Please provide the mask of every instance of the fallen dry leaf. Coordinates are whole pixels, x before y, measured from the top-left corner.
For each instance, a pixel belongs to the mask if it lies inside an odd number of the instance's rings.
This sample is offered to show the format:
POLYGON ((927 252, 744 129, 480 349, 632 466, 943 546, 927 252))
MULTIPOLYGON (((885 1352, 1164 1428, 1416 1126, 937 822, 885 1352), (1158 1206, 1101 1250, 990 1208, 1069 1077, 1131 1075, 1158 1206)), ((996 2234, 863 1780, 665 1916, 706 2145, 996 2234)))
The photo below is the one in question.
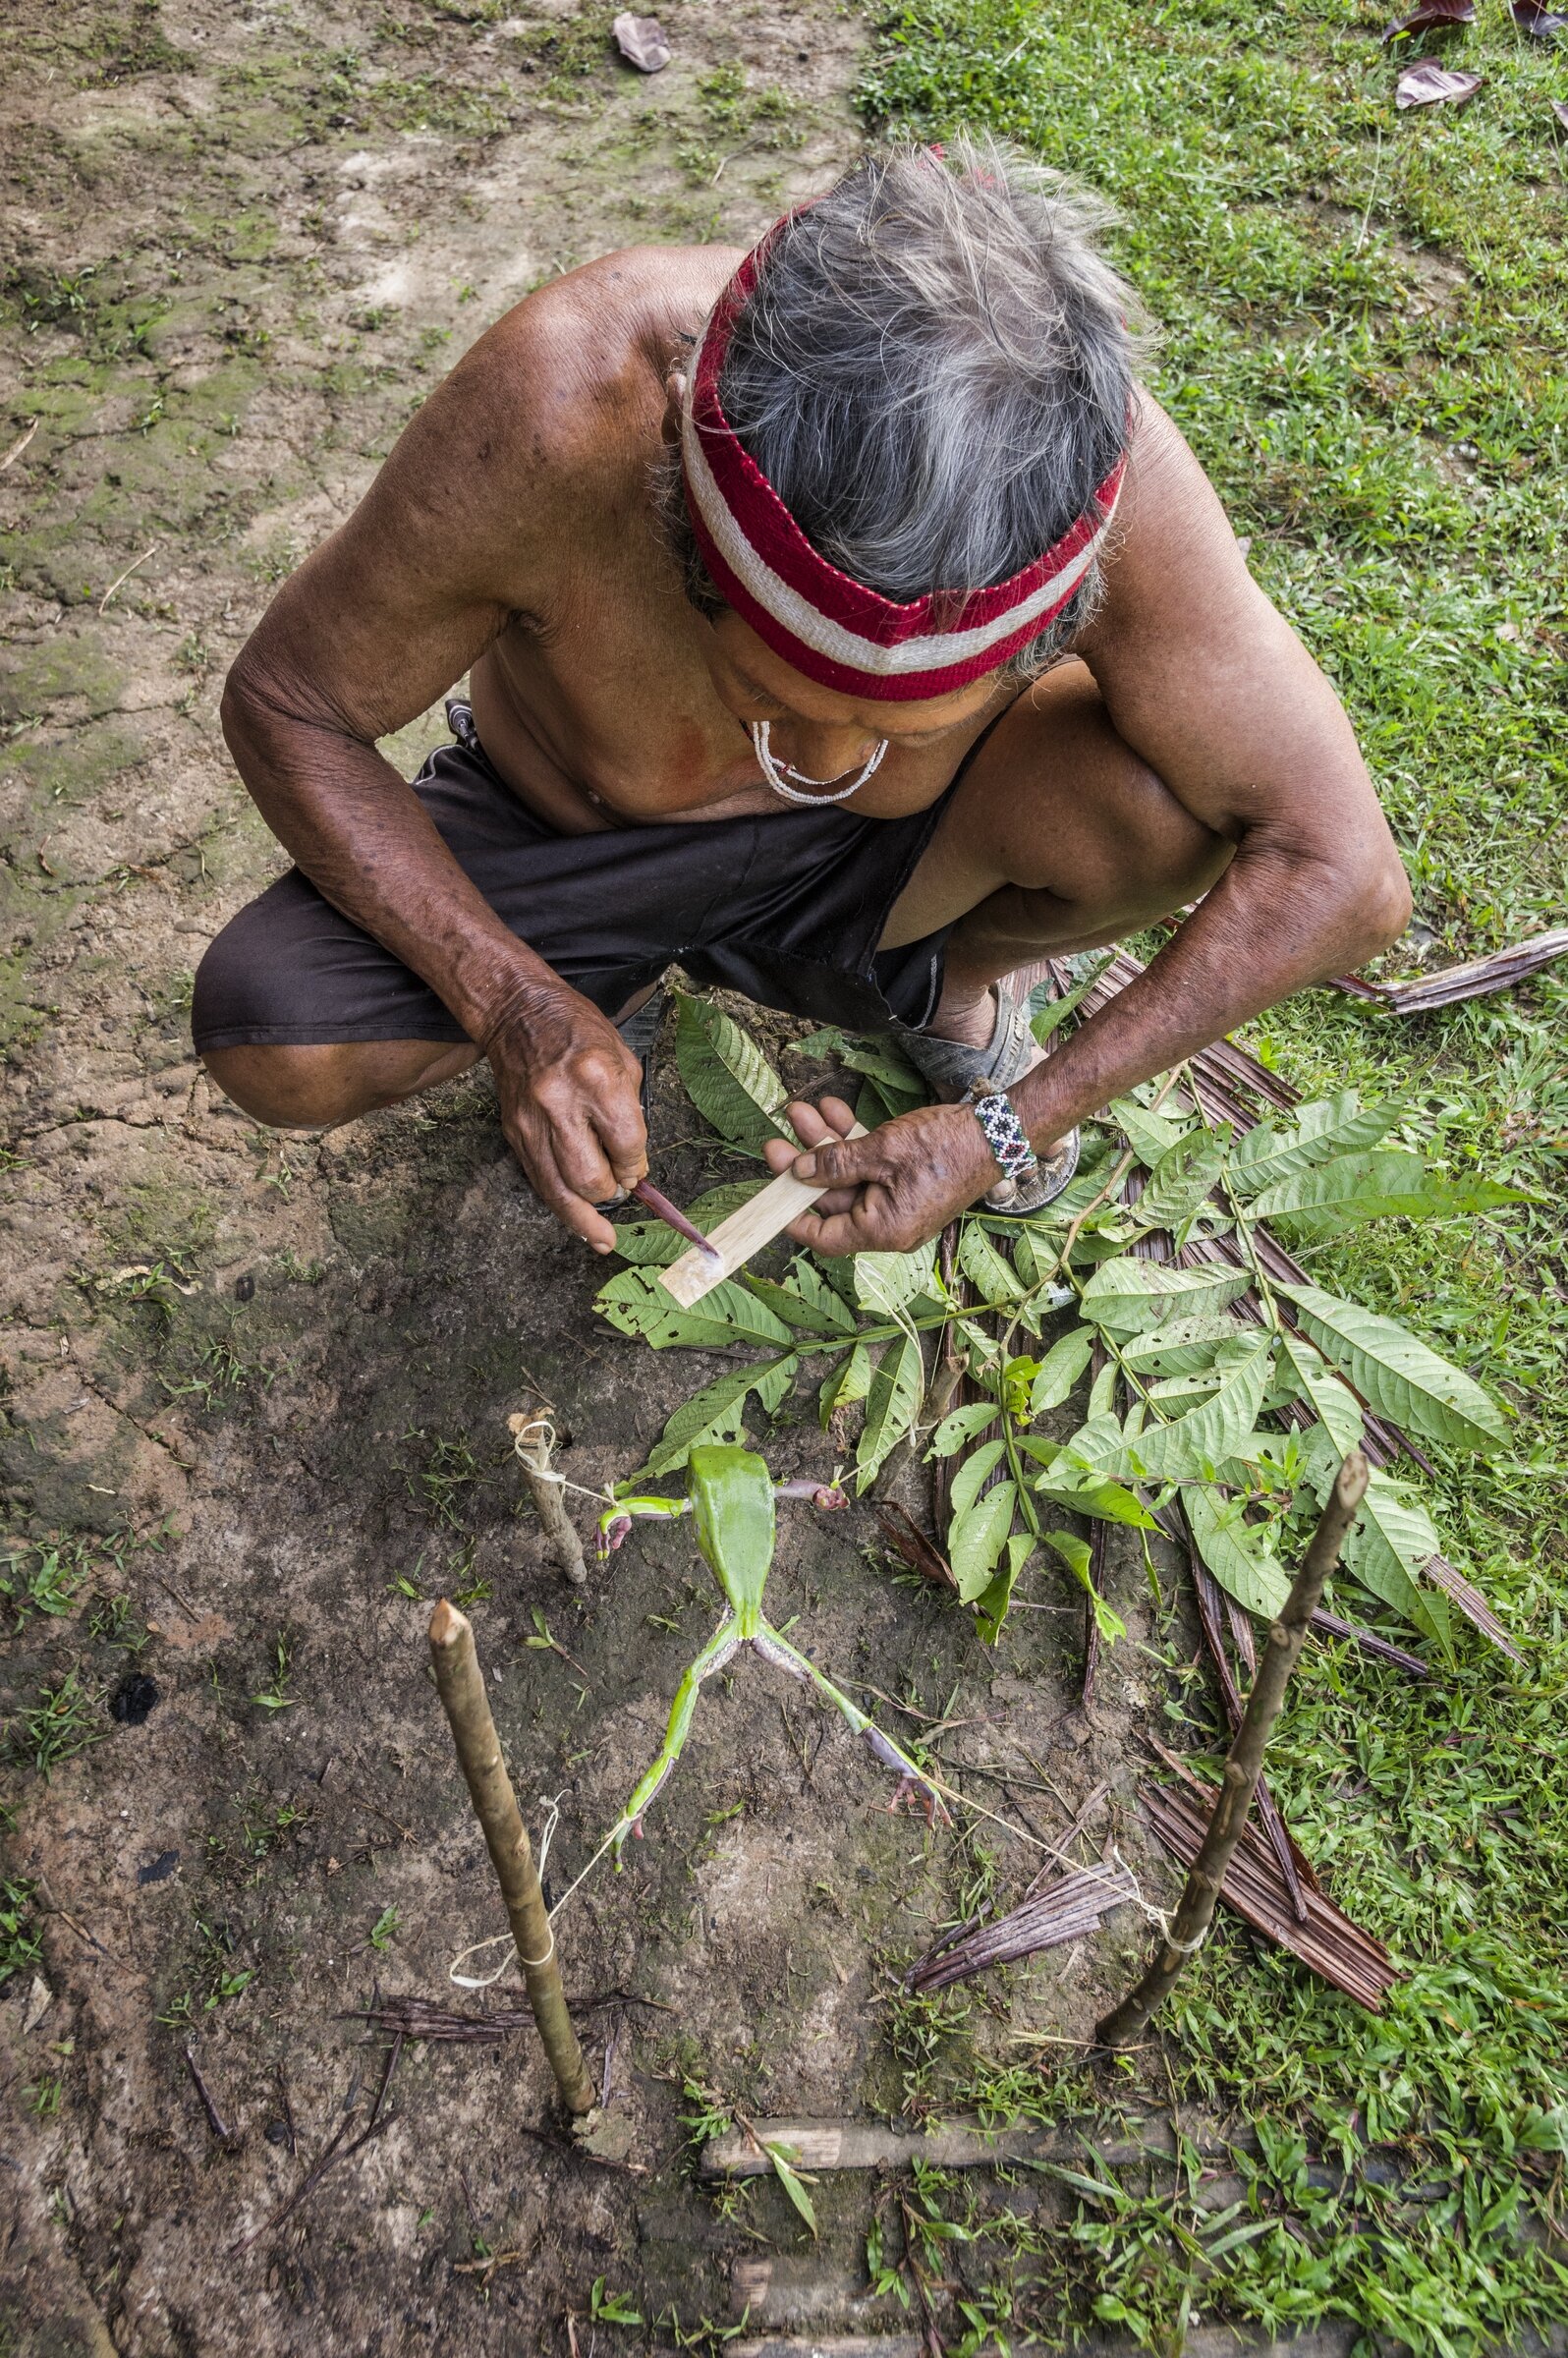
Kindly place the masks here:
POLYGON ((946 1560, 931 1541, 921 1531, 907 1511, 896 1502, 883 1502, 876 1507, 876 1520, 886 1543, 913 1571, 936 1585, 957 1592, 957 1582, 946 1560))
POLYGON ((1439 103, 1467 103, 1482 86, 1483 77, 1469 72, 1452 70, 1425 61, 1409 68, 1401 74, 1396 86, 1395 101, 1400 110, 1439 103))
POLYGON ((1515 25, 1533 38, 1553 39, 1568 24, 1568 16, 1553 12, 1543 5, 1543 0, 1511 0, 1510 12, 1515 25))
POLYGON ((988 1924, 970 1925, 937 1943, 909 1970, 904 1986, 907 1991, 931 1993, 992 1966, 1008 1963, 1097 1931, 1104 1913, 1137 1899, 1138 1887, 1128 1868, 1118 1865, 1072 1871, 1043 1892, 988 1924))
POLYGON ((1421 0, 1421 4, 1410 15, 1389 25, 1381 37, 1385 44, 1403 35, 1413 35, 1427 30, 1454 28, 1474 23, 1476 19, 1475 0, 1421 0))
MULTIPOLYGON (((1371 2011, 1377 2011, 1398 1973, 1384 1946, 1337 1909, 1314 1883, 1307 1861, 1297 1852, 1297 1870, 1303 1870, 1309 1919, 1306 1925, 1294 1921, 1279 1865, 1260 1827, 1250 1822, 1222 1881, 1221 1897, 1258 1931, 1297 1955, 1312 1970, 1371 2011)), ((1183 1867, 1189 1870, 1197 1857, 1218 1792, 1187 1772, 1191 1795, 1147 1783, 1140 1787, 1140 1800, 1156 1835, 1183 1867)))
MULTIPOLYGON (((1382 1005, 1396 1015, 1415 1015, 1511 987, 1568 954, 1568 927, 1560 927, 1466 963, 1424 976, 1372 984, 1355 976, 1332 977, 1332 986, 1357 997, 1382 1005)), ((1568 130, 1568 103, 1553 102, 1561 120, 1568 130)))
POLYGON ((617 16, 613 22, 612 32, 621 55, 642 73, 651 74, 661 71, 671 60, 672 50, 657 19, 638 16, 628 12, 617 16))
POLYGON ((1568 101, 1554 100, 1551 103, 1553 113, 1560 127, 1564 132, 1568 132, 1568 101))

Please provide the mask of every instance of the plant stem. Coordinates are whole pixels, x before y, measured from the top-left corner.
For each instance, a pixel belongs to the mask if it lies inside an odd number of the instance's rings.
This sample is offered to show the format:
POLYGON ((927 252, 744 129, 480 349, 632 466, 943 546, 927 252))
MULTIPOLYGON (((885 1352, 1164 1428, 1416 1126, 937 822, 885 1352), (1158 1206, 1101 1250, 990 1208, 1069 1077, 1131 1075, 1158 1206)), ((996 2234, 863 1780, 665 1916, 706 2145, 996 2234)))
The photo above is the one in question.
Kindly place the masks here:
POLYGON ((1342 1464, 1280 1617, 1270 1628, 1266 1648, 1250 1692, 1245 1714, 1231 1747, 1213 1813, 1168 1931, 1148 1968, 1119 2003, 1095 2025, 1098 2044, 1115 2048, 1134 2043, 1167 1994, 1209 1927, 1228 1866, 1240 1841, 1261 1770, 1264 1754, 1311 1621, 1366 1491, 1370 1469, 1361 1451, 1351 1451, 1342 1464))
POLYGON ((515 1794, 505 1767, 468 1618, 442 1598, 432 1615, 428 1635, 437 1685, 457 1753, 506 1906, 531 2007, 547 2056, 566 2103, 574 2113, 584 2114, 594 2106, 594 2092, 568 2013, 552 1927, 515 1794))

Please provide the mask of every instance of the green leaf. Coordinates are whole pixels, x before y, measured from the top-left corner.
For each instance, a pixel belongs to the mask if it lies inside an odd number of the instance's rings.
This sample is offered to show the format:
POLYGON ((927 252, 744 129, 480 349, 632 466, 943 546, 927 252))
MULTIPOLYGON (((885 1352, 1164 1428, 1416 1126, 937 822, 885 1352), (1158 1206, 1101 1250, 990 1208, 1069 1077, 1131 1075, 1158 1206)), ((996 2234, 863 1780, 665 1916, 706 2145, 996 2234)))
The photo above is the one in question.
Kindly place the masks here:
POLYGON ((1252 1284, 1248 1271, 1207 1263, 1190 1269, 1127 1256, 1103 1263, 1085 1287, 1082 1299, 1084 1314, 1095 1323, 1114 1333, 1142 1333, 1169 1319, 1214 1312, 1240 1297, 1252 1284))
POLYGON ((636 1482, 657 1479, 685 1465, 692 1447, 712 1442, 734 1442, 742 1439, 744 1402, 755 1389, 763 1408, 772 1412, 784 1398, 798 1364, 792 1354, 777 1360, 730 1369, 679 1407, 666 1423, 661 1438, 644 1465, 626 1480, 636 1482))
POLYGON ((1408 1497, 1386 1474, 1374 1471, 1370 1478, 1366 1498, 1344 1545, 1345 1565, 1364 1586, 1409 1622, 1446 1648, 1450 1640, 1447 1600, 1439 1591, 1418 1587, 1418 1576, 1428 1559, 1440 1552, 1440 1541, 1424 1507, 1408 1497))
POLYGON ((681 1308, 654 1277, 630 1267, 613 1275, 595 1299, 594 1309, 621 1332, 645 1338, 655 1350, 672 1346, 709 1349, 735 1346, 789 1347, 793 1340, 789 1328, 745 1287, 729 1279, 718 1284, 692 1309, 681 1308))
POLYGON ((1074 1574, 1089 1595, 1098 1632, 1107 1642, 1113 1644, 1126 1635, 1126 1626, 1113 1608, 1094 1587, 1091 1572, 1092 1552, 1088 1544, 1074 1535, 1059 1531, 1044 1535, 1046 1544, 1051 1547, 1074 1574))
POLYGON ((1113 1414, 1092 1415, 1064 1444, 1066 1452, 1090 1468, 1100 1470, 1105 1464, 1116 1462, 1125 1444, 1125 1434, 1121 1420, 1113 1414))
POLYGON ((821 1336, 842 1337, 855 1332, 855 1318, 836 1292, 824 1283, 816 1269, 803 1257, 796 1257, 784 1281, 776 1282, 746 1272, 748 1289, 790 1325, 821 1336))
POLYGON ((1341 1456, 1362 1445, 1365 1430, 1365 1415, 1361 1404, 1344 1382, 1330 1372, 1314 1345, 1299 1334, 1282 1331, 1277 1339, 1281 1357, 1299 1385, 1300 1393, 1312 1407, 1341 1456))
POLYGON ((1196 1132, 1201 1127, 1195 1115, 1180 1121, 1152 1112, 1130 1096, 1114 1099, 1107 1109, 1109 1117, 1124 1134, 1140 1162, 1150 1169, 1185 1137, 1196 1132))
POLYGON ((817 2233, 814 2210, 806 2188, 808 2183, 792 2165, 787 2156, 795 2150, 770 2141, 762 2140, 763 2149, 771 2160, 774 2171, 788 2198, 814 2237, 817 2233))
POLYGON ((1087 1369, 1094 1347, 1094 1337, 1088 1327, 1080 1325, 1059 1338, 1046 1354, 1033 1382, 1030 1400, 1031 1415, 1038 1416, 1063 1403, 1069 1396, 1087 1369))
POLYGON ((794 1043, 796 1054, 833 1060, 875 1081, 884 1096, 918 1104, 928 1100, 929 1087, 914 1063, 902 1053, 890 1036, 870 1037, 846 1034, 837 1027, 826 1027, 794 1043))
POLYGON ((1054 986, 1048 980, 1038 984, 1031 991, 1028 1004, 1032 1035, 1043 1048, 1068 1017, 1072 1015, 1113 961, 1116 953, 1111 949, 1094 965, 1060 998, 1053 997, 1054 986))
POLYGON ((1507 1426, 1498 1407, 1469 1376, 1452 1367, 1399 1324, 1313 1286, 1282 1285, 1278 1290, 1296 1306, 1298 1324, 1378 1413, 1412 1432, 1459 1446, 1480 1448, 1508 1439, 1507 1426))
POLYGON ((1042 1495, 1092 1520, 1102 1520, 1144 1530, 1159 1530, 1158 1522, 1133 1491, 1109 1477, 1074 1464, 1074 1452, 1064 1449, 1034 1487, 1042 1495))
POLYGON ((924 1389, 924 1366, 918 1341, 901 1335, 884 1347, 869 1386, 866 1420, 857 1450, 860 1492, 865 1493, 887 1457, 913 1425, 924 1389))
POLYGON ((983 1444, 967 1458, 954 1477, 949 1493, 950 1510, 955 1518, 973 1504, 982 1485, 1005 1455, 1005 1440, 997 1439, 983 1444))
POLYGON ((1329 1158, 1374 1146, 1410 1111, 1407 1100, 1397 1095, 1369 1107, 1362 1106, 1355 1091, 1347 1090, 1327 1098, 1315 1100, 1298 1108, 1292 1126, 1282 1127, 1274 1118, 1261 1122, 1238 1141, 1232 1151, 1226 1178, 1238 1195, 1253 1195, 1329 1158))
POLYGON ((878 1319, 890 1318, 916 1297, 934 1286, 934 1246, 927 1246, 906 1254, 874 1252, 859 1253, 853 1257, 854 1285, 857 1303, 878 1319))
POLYGON ((1244 1499, 1223 1500, 1206 1487, 1193 1487, 1183 1492, 1183 1505, 1198 1553, 1220 1586, 1249 1612, 1271 1619, 1281 1611, 1289 1596, 1290 1582, 1272 1552, 1264 1546, 1257 1530, 1243 1521, 1244 1499))
POLYGON ((956 1579, 961 1601, 974 1602, 987 1588, 1011 1529, 1017 1496, 1015 1485, 1006 1480, 952 1516, 947 1537, 947 1558, 956 1579))
POLYGON ((1422 1156, 1400 1151, 1341 1155, 1328 1162, 1302 1169, 1264 1189, 1251 1204, 1251 1215, 1267 1221, 1287 1218, 1316 1234, 1335 1234, 1377 1218, 1399 1215, 1414 1218, 1469 1215, 1531 1200, 1526 1192, 1479 1180, 1453 1182, 1430 1175, 1422 1156))
POLYGON ((1229 1132, 1214 1136, 1205 1130, 1183 1137, 1159 1158, 1140 1199, 1128 1208, 1127 1216, 1135 1231, 1168 1230, 1180 1239, 1194 1215, 1207 1200, 1227 1159, 1229 1132))
MULTIPOLYGON (((627 1262, 645 1266, 669 1264, 689 1249, 686 1241, 660 1219, 648 1219, 616 1224, 616 1252, 627 1262)), ((706 1191, 686 1207, 688 1217, 705 1234, 768 1183, 763 1179, 732 1183, 706 1191)))
POLYGON ((776 1117, 787 1099, 784 1084, 751 1037, 713 1002, 677 992, 676 1061, 686 1090, 696 1107, 722 1137, 756 1150, 770 1137, 794 1138, 787 1125, 776 1117))
POLYGON ((984 1643, 994 1644, 1007 1615, 1018 1577, 1033 1554, 1036 1544, 1032 1534, 1026 1531, 1012 1534, 1007 1541, 1002 1564, 987 1587, 975 1601, 978 1631, 984 1643))
MULTIPOLYGON (((1262 1338, 1242 1358, 1221 1372, 1219 1386, 1204 1404, 1162 1426, 1151 1423, 1128 1445, 1127 1458, 1140 1464, 1145 1474, 1157 1480, 1192 1481, 1232 1453, 1255 1427, 1271 1368, 1271 1356, 1267 1340, 1262 1338)), ((1107 1470, 1125 1475, 1138 1467, 1128 1462, 1113 1465, 1107 1470)))
POLYGON ((823 1381, 818 1394, 819 1421, 824 1428, 835 1410, 849 1406, 866 1398, 870 1385, 872 1367, 870 1351, 865 1344, 858 1342, 823 1381))
POLYGON ((1168 1319, 1146 1335, 1131 1337, 1119 1346, 1125 1364, 1149 1379, 1195 1373, 1211 1367, 1219 1347, 1245 1335, 1248 1330, 1233 1318, 1223 1314, 1168 1319))
POLYGON ((952 1410, 935 1429, 927 1454, 927 1458, 944 1458, 952 1455, 995 1420, 1000 1410, 995 1401, 980 1401, 952 1410))
POLYGON ((996 1248, 978 1221, 967 1220, 962 1225, 956 1253, 959 1265, 977 1288, 983 1302, 1008 1304, 1022 1300, 1025 1288, 1010 1263, 996 1248))

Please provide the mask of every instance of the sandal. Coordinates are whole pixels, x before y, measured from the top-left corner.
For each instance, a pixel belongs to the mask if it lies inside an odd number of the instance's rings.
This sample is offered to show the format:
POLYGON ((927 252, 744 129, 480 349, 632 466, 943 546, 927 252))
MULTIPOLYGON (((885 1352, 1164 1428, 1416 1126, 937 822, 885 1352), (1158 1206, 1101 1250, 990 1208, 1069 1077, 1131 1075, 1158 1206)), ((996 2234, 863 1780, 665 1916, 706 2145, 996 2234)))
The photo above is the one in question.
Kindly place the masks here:
MULTIPOLYGON (((993 984, 997 1012, 991 1039, 983 1050, 925 1032, 898 1031, 899 1045, 945 1103, 1008 1089, 1046 1058, 1036 1039, 1030 1025, 1027 995, 1019 996, 1010 985, 1016 977, 993 984)), ((1009 1218, 1026 1218, 1062 1195, 1078 1170, 1081 1147, 1080 1132, 1075 1126, 1021 1180, 1002 1179, 981 1199, 987 1209, 1009 1218)))
POLYGON ((668 992, 662 984, 657 984, 644 1002, 615 1027, 625 1043, 639 1059, 642 1067, 640 1101, 644 1121, 649 1117, 651 1106, 652 1053, 668 1003, 668 992))

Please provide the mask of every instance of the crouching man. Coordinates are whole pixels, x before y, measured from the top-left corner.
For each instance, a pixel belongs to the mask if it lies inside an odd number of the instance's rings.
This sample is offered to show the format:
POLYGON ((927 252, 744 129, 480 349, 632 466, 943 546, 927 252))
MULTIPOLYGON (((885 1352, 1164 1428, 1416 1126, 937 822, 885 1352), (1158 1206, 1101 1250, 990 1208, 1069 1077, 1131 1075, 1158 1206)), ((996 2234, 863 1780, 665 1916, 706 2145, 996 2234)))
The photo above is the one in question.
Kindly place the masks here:
POLYGON ((211 944, 196 983, 195 1039, 218 1085, 263 1123, 333 1125, 490 1060, 506 1136, 541 1201, 596 1251, 614 1242, 602 1206, 645 1171, 636 1016, 668 965, 807 1018, 897 1032, 942 1100, 852 1142, 838 1101, 790 1109, 809 1151, 793 1167, 832 1189, 793 1233, 825 1252, 913 1248, 980 1197, 1026 1212, 1066 1183, 1081 1118, 1286 995, 1385 947, 1409 918, 1406 881, 1338 698, 1248 574, 1218 502, 1180 434, 1134 378, 1128 294, 1096 250, 1093 208, 1006 152, 878 156, 775 226, 754 252, 642 248, 589 264, 530 297, 483 336, 413 421, 351 519, 284 586, 228 676, 223 724, 241 774, 295 865, 211 944), (1041 1060, 1022 1013, 1030 964, 1113 940, 1203 898, 1144 977, 1041 1060), (467 672, 472 702, 448 704, 453 737, 407 785, 375 750, 467 672))

